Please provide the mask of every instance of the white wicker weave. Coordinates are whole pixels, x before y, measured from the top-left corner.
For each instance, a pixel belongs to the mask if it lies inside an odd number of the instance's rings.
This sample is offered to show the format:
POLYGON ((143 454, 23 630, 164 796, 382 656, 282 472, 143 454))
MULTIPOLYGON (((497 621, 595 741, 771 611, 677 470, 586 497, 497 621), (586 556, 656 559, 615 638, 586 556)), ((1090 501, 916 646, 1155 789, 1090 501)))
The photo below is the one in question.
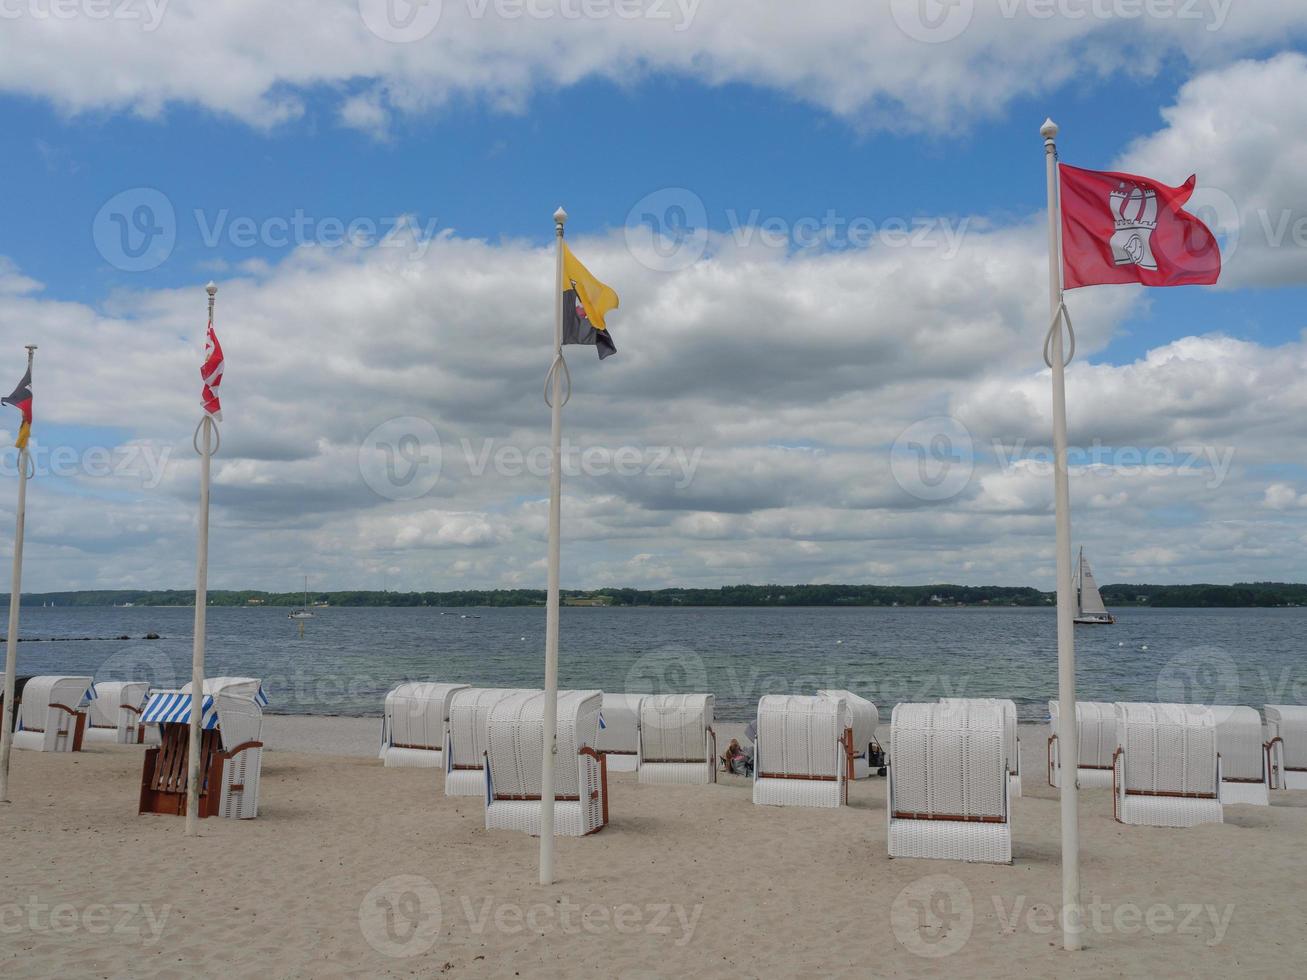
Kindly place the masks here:
POLYGON ((95 685, 96 697, 87 704, 87 724, 84 737, 88 741, 109 742, 119 744, 140 744, 144 741, 145 727, 138 722, 149 691, 149 684, 144 682, 102 681, 95 685))
MULTIPOLYGON (((1078 742, 1079 766, 1077 771, 1080 788, 1112 788, 1113 755, 1117 746, 1115 705, 1111 703, 1077 701, 1078 742)), ((1059 702, 1052 699, 1049 703, 1050 731, 1047 747, 1048 781, 1051 786, 1061 787, 1061 753, 1062 743, 1059 737, 1060 713, 1059 702)))
POLYGON ((597 747, 607 758, 608 771, 637 771, 639 764, 639 718, 640 706, 646 695, 604 693, 597 747))
POLYGON ((1205 823, 1223 823, 1216 715, 1206 706, 1171 704, 1117 703, 1116 711, 1119 745, 1114 758, 1114 806, 1116 818, 1122 823, 1166 827, 1190 827, 1205 823))
POLYGON ((966 702, 997 705, 1002 709, 1004 723, 1006 764, 1013 796, 1020 798, 1022 794, 1021 771, 1021 756, 1017 710, 1014 702, 1007 699, 985 698, 941 698, 940 702, 944 704, 966 702))
POLYGON ((1221 768, 1221 800, 1223 804, 1269 805, 1270 775, 1267 764, 1261 714, 1251 707, 1214 705, 1212 709, 1216 717, 1218 745, 1221 768))
POLYGON ((887 801, 889 857, 932 858, 994 863, 1011 863, 1011 782, 1007 774, 1005 716, 999 705, 978 700, 933 704, 899 704, 893 709, 887 801))
POLYGON ((843 699, 818 696, 767 695, 761 698, 758 707, 753 796, 754 804, 785 806, 836 807, 847 804, 847 786, 852 766, 853 731, 848 704, 843 699))
POLYGON ((1269 735, 1267 748, 1274 780, 1273 787, 1280 789, 1307 789, 1307 706, 1265 705, 1265 712, 1269 735))
POLYGON ((443 766, 443 748, 450 703, 455 692, 466 689, 469 685, 425 682, 409 682, 398 685, 385 696, 380 757, 386 767, 407 767, 438 768, 443 766))
MULTIPOLYGON (((541 768, 545 741, 543 692, 516 693, 493 704, 486 725, 485 787, 485 828, 516 830, 538 836, 540 832, 541 768)), ((594 748, 603 696, 599 691, 559 691, 557 708, 555 785, 555 836, 584 836, 602 829, 607 824, 607 781, 604 757, 594 748)))
POLYGON ((86 695, 92 687, 92 678, 85 676, 60 676, 34 676, 27 681, 18 710, 18 717, 11 743, 14 748, 39 751, 68 752, 79 750, 86 720, 86 695))
POLYGON ((464 688, 453 693, 449 704, 445 748, 442 754, 445 772, 444 791, 447 796, 478 796, 484 793, 484 759, 486 748, 486 726, 490 710, 500 701, 513 695, 533 692, 526 689, 506 689, 464 688))
POLYGON ((879 721, 877 706, 869 700, 847 690, 826 689, 817 691, 818 696, 842 700, 848 707, 853 735, 854 757, 854 779, 868 778, 871 774, 870 764, 871 744, 876 741, 876 731, 879 721))
POLYGON ((656 784, 706 784, 716 782, 717 758, 716 736, 713 727, 714 696, 710 694, 649 695, 642 700, 640 712, 640 760, 638 774, 638 782, 656 784))

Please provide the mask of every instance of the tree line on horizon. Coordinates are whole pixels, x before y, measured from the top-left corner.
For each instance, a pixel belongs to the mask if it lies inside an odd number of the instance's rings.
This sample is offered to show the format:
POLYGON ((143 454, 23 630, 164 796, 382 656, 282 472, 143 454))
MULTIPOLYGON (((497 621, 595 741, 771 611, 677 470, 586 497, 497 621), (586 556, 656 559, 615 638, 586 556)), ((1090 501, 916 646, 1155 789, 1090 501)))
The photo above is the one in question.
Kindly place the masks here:
MULTIPOLYGON (((917 586, 833 585, 741 585, 707 588, 562 590, 563 603, 611 606, 687 606, 799 607, 810 606, 1052 606, 1056 595, 1028 587, 935 585, 917 586)), ((1259 583, 1171 585, 1115 584, 1099 588, 1108 607, 1270 607, 1307 605, 1307 584, 1263 582, 1259 583)), ((350 590, 309 593, 310 603, 349 607, 499 607, 544 606, 546 590, 515 589, 408 592, 350 590)), ((192 606, 195 594, 190 590, 100 590, 23 594, 22 606, 93 606, 192 606)), ((254 590, 215 590, 208 593, 211 607, 295 607, 303 604, 303 592, 273 593, 254 590)), ((0 601, 8 602, 8 594, 0 594, 0 601)))

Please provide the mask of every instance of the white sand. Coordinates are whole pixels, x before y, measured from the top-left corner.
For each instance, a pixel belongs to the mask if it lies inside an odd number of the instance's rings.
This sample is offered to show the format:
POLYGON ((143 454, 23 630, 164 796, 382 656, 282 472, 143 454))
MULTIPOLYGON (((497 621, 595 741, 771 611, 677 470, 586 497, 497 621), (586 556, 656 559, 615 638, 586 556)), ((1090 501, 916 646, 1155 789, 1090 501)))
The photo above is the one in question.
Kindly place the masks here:
POLYGON ((1040 730, 1024 731, 1026 797, 1016 802, 1013 867, 887 859, 884 779, 858 782, 843 810, 776 809, 752 806, 748 781, 733 776, 706 787, 641 787, 630 773, 611 775, 611 826, 592 838, 558 841, 559 883, 545 890, 535 884, 537 840, 516 833, 484 831, 480 798, 445 798, 437 770, 384 769, 376 759, 377 720, 268 717, 260 818, 252 821, 205 820, 199 840, 185 839, 181 818, 136 815, 141 759, 137 748, 96 746, 78 756, 14 752, 13 804, 0 807, 0 976, 362 976, 385 975, 653 977, 694 973, 699 976, 1294 976, 1306 958, 1307 792, 1276 793, 1272 808, 1228 807, 1224 825, 1177 831, 1114 824, 1107 790, 1082 793, 1083 872, 1085 901, 1099 900, 1083 954, 1062 953, 1050 909, 1060 896, 1057 797, 1044 782, 1040 730))

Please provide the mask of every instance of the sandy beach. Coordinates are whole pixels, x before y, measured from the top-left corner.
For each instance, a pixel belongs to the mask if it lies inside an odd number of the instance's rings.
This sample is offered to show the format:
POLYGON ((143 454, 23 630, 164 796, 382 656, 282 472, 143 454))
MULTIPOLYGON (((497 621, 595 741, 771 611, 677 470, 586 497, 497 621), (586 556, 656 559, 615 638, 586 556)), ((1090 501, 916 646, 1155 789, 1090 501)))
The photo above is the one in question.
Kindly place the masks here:
POLYGON ((1082 795, 1083 871, 1088 949, 1074 956, 1061 952, 1052 907, 1059 893, 1057 797, 1043 779, 1041 728, 1023 727, 1026 795, 1015 803, 1012 867, 886 858, 885 780, 872 778, 852 786, 849 807, 833 811, 753 806, 747 779, 725 776, 716 787, 640 786, 631 773, 611 775, 611 825, 594 837, 558 841, 558 885, 544 890, 535 883, 537 841, 522 834, 484 831, 480 798, 445 798, 437 770, 383 768, 375 758, 377 720, 268 716, 260 816, 253 821, 206 820, 199 840, 187 840, 180 818, 136 815, 141 750, 97 745, 80 754, 14 753, 13 804, 1 808, 0 971, 8 976, 317 977, 394 975, 655 977, 1029 975, 1287 976, 1298 971, 1307 901, 1300 882, 1307 827, 1307 792, 1275 793, 1272 807, 1228 806, 1225 824, 1181 831, 1114 824, 1107 790, 1082 795))

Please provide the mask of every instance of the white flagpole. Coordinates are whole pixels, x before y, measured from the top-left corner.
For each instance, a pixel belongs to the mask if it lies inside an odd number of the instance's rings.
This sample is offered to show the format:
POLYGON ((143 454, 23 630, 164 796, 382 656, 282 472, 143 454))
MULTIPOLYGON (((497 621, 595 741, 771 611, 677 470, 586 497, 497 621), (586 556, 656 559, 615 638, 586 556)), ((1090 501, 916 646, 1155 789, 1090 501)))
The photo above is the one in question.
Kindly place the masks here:
MULTIPOLYGON (((198 836, 199 798, 201 783, 201 736, 206 626, 210 480, 210 463, 212 451, 213 420, 206 410, 201 425, 199 452, 201 458, 197 561, 190 716, 189 722, 188 771, 185 832, 187 836, 198 836)), ((211 281, 207 287, 210 324, 213 320, 217 286, 211 281)))
POLYGON ((1060 128, 1049 118, 1040 130, 1045 142, 1047 173, 1051 335, 1047 348, 1052 375, 1052 399, 1054 434, 1057 585, 1058 683, 1060 717, 1067 721, 1059 729, 1060 757, 1071 760, 1070 770, 1064 762, 1060 797, 1062 842, 1062 921, 1065 950, 1073 951, 1081 949, 1082 920, 1080 902, 1078 810, 1078 735, 1075 685, 1076 681, 1070 513, 1063 333, 1063 301, 1059 182, 1056 140, 1060 128))
POLYGON ((563 391, 562 343, 563 339, 562 292, 563 270, 563 236, 567 214, 560 205, 553 216, 556 234, 556 270, 552 292, 555 311, 555 357, 551 370, 551 466, 546 615, 544 735, 542 766, 539 880, 543 886, 554 882, 554 820, 555 812, 554 781, 557 746, 557 683, 560 601, 559 597, 561 512, 561 438, 563 391))
MULTIPOLYGON (((25 526, 26 489, 29 465, 29 452, 25 444, 20 450, 18 457, 18 487, 10 598, 3 693, 3 719, 0 723, 0 804, 9 802, 9 776, 14 720, 14 710, 22 563, 25 526)), ((36 345, 27 345, 27 371, 30 376, 36 345)))

